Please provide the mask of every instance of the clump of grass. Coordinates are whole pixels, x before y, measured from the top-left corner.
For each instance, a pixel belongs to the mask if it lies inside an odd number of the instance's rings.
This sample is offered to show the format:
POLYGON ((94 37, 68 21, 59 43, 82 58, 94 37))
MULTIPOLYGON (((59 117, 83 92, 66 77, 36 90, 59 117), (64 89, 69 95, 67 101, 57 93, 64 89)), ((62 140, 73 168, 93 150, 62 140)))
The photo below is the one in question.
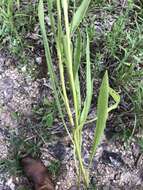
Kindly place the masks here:
POLYGON ((32 43, 30 44, 27 37, 26 38, 27 34, 33 31, 33 28, 36 23, 36 19, 37 15, 33 13, 35 12, 36 14, 36 8, 37 10, 36 4, 34 5, 30 3, 24 4, 24 2, 17 0, 19 1, 9 0, 1 0, 0 3, 0 42, 1 40, 0 49, 2 49, 7 50, 9 54, 18 59, 20 63, 28 63, 28 56, 30 53, 29 49, 32 49, 33 44, 32 43))
POLYGON ((48 128, 52 127, 54 121, 54 117, 55 118, 57 113, 57 109, 56 102, 53 100, 51 101, 46 98, 44 98, 43 102, 39 105, 34 108, 33 107, 33 112, 36 116, 35 120, 36 119, 38 122, 42 123, 41 124, 44 128, 48 128))
POLYGON ((30 141, 24 139, 24 138, 19 137, 16 135, 12 133, 10 136, 9 142, 11 149, 10 148, 8 158, 1 159, 0 162, 0 173, 7 172, 11 175, 17 176, 22 174, 22 169, 20 164, 20 160, 23 154, 30 155, 28 154, 32 155, 34 157, 38 155, 39 153, 39 147, 38 143, 35 143, 29 140, 30 141))
POLYGON ((91 74, 90 51, 90 41, 88 31, 86 28, 86 92, 86 96, 83 103, 83 100, 80 87, 79 72, 79 67, 81 60, 82 55, 81 50, 83 47, 82 37, 79 31, 79 26, 85 15, 88 7, 90 3, 90 0, 83 0, 72 16, 71 22, 69 22, 68 7, 68 3, 66 0, 58 1, 48 1, 49 10, 49 15, 51 23, 51 28, 54 35, 56 46, 58 61, 58 66, 60 78, 60 82, 55 73, 54 69, 54 65, 46 33, 46 29, 44 21, 44 8, 43 1, 41 0, 39 2, 38 12, 40 25, 45 49, 45 53, 52 86, 56 101, 58 110, 64 126, 73 144, 74 148, 73 153, 74 151, 75 165, 77 170, 78 180, 78 184, 82 179, 87 188, 89 184, 89 172, 92 165, 92 161, 97 148, 101 140, 106 125, 106 121, 108 117, 109 112, 117 107, 120 100, 119 96, 114 90, 109 87, 108 72, 106 71, 103 78, 99 93, 97 108, 97 117, 93 120, 97 120, 96 125, 95 133, 92 146, 90 153, 90 159, 88 168, 84 168, 82 157, 82 131, 85 124, 88 118, 93 92, 93 80, 91 74), (65 113, 63 107, 61 104, 61 99, 63 100, 64 104, 71 127, 71 129, 69 130, 65 121, 65 113), (116 103, 108 108, 108 101, 110 94, 116 103), (56 22, 53 14, 53 6, 55 2, 56 4, 57 18, 56 22), (69 99, 67 89, 72 96, 72 101, 69 99), (74 109, 74 112, 71 110, 74 109))
POLYGON ((0 38, 1 40, 7 36, 5 35, 9 35, 8 34, 14 38, 9 39, 11 42, 13 46, 17 44, 16 43, 20 44, 20 38, 17 30, 15 24, 15 18, 19 16, 20 16, 20 14, 18 15, 19 14, 14 14, 14 4, 15 4, 13 0, 8 0, 6 1, 2 0, 0 3, 0 22, 1 20, 0 29, 0 38))
POLYGON ((142 63, 143 56, 142 51, 143 45, 142 47, 143 42, 142 31, 143 22, 142 11, 139 4, 132 1, 127 1, 128 5, 125 11, 118 18, 115 22, 113 26, 111 31, 107 33, 106 42, 106 46, 108 54, 113 61, 114 59, 114 65, 116 65, 116 69, 115 67, 113 76, 115 85, 119 85, 128 100, 124 100, 128 102, 128 105, 130 101, 132 105, 130 111, 134 116, 133 126, 133 130, 137 127, 142 127, 142 112, 143 112, 141 100, 143 98, 143 94, 142 85, 143 87, 142 78, 143 76, 142 63))
POLYGON ((61 164, 59 161, 51 161, 50 165, 48 166, 48 170, 55 178, 59 173, 59 172, 61 164))
MULTIPOLYGON (((142 115, 143 111, 143 107, 141 101, 143 98, 143 93, 142 88, 143 84, 142 80, 143 76, 142 61, 143 57, 142 50, 142 40, 143 12, 141 7, 142 5, 141 1, 126 1, 126 4, 119 4, 119 7, 117 9, 117 2, 110 1, 110 3, 102 4, 102 9, 100 5, 97 5, 101 15, 99 22, 101 24, 103 19, 103 31, 95 35, 95 44, 94 48, 96 53, 92 52, 92 58, 94 65, 97 70, 95 77, 100 76, 106 68, 110 74, 110 78, 112 79, 112 86, 117 89, 120 89, 121 94, 122 98, 121 105, 115 114, 118 122, 118 126, 120 125, 122 126, 117 128, 120 130, 126 140, 130 140, 133 134, 141 133, 139 131, 143 126, 143 119, 142 115), (103 11, 106 15, 110 15, 114 21, 112 25, 109 24, 110 27, 106 30, 106 24, 104 28, 104 20, 107 21, 107 20, 102 13, 103 11), (107 9, 111 4, 112 10, 107 9)), ((93 10, 92 14, 97 16, 97 20, 99 13, 93 10)), ((93 23, 91 14, 89 21, 93 23)), ((118 132, 115 136, 119 136, 118 132)))

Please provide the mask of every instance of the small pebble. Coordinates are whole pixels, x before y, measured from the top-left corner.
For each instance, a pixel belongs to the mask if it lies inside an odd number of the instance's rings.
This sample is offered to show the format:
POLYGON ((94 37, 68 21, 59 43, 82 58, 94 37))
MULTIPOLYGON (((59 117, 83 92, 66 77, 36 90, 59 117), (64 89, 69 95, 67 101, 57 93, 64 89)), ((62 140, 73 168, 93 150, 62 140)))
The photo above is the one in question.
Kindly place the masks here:
POLYGON ((102 160, 103 162, 111 164, 115 167, 119 167, 125 164, 124 163, 124 162, 119 153, 111 152, 110 152, 106 150, 104 150, 102 154, 102 160))

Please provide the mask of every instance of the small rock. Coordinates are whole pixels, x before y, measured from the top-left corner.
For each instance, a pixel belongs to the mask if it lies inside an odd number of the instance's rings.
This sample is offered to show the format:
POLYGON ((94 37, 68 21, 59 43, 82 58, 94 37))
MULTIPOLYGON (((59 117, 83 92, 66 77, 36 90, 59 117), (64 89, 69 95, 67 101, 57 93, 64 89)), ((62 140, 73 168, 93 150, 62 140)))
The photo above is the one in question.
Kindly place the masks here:
POLYGON ((139 156, 140 152, 140 146, 138 144, 134 143, 132 143, 132 150, 133 156, 137 158, 139 156))
POLYGON ((43 63, 42 62, 42 57, 36 57, 36 62, 39 64, 43 63))
POLYGON ((21 70, 24 74, 27 70, 27 65, 24 65, 21 69, 21 70))
POLYGON ((65 156, 66 152, 65 147, 61 142, 58 142, 53 146, 48 147, 50 148, 50 149, 53 153, 56 158, 60 160, 63 160, 65 156))
POLYGON ((46 15, 45 20, 48 26, 50 26, 51 25, 50 20, 51 19, 47 16, 46 15))
POLYGON ((15 190, 15 184, 13 183, 13 179, 12 178, 8 179, 8 181, 6 183, 6 185, 10 187, 11 190, 15 190))
POLYGON ((119 167, 125 164, 124 163, 124 162, 119 153, 111 152, 110 152, 106 150, 104 150, 102 154, 102 160, 105 164, 106 163, 113 165, 115 167, 119 167))

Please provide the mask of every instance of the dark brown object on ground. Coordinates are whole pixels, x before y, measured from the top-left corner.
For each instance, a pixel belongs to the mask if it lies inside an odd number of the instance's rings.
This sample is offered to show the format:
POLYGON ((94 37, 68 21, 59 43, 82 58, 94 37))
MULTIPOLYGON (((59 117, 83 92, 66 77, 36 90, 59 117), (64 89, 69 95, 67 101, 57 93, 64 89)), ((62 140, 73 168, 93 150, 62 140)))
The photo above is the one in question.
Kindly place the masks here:
POLYGON ((34 185, 34 190, 55 190, 54 184, 51 179, 50 175, 49 175, 47 170, 43 163, 39 160, 36 160, 31 157, 27 156, 29 157, 26 157, 21 160, 21 164, 26 175, 33 183, 34 185))

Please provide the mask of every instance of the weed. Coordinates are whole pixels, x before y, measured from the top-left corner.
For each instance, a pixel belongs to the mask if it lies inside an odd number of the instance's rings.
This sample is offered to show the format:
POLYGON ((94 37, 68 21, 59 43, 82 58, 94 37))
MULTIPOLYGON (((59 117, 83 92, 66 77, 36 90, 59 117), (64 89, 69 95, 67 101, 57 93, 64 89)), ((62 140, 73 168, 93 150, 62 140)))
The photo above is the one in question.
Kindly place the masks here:
MULTIPOLYGON (((119 109, 115 114, 119 123, 121 123, 122 135, 126 140, 131 137, 139 130, 139 127, 142 127, 142 112, 143 112, 141 100, 143 96, 142 87, 142 80, 143 76, 142 61, 143 58, 142 53, 142 36, 143 16, 140 2, 128 1, 124 8, 120 10, 119 15, 115 14, 114 11, 119 9, 113 5, 117 4, 113 2, 107 4, 102 3, 103 7, 98 6, 102 11, 104 10, 105 15, 111 15, 114 21, 112 25, 108 30, 102 31, 102 34, 99 34, 94 37, 93 48, 96 54, 92 53, 92 59, 94 70, 96 73, 93 78, 97 78, 101 76, 103 71, 108 68, 109 69, 110 77, 112 80, 112 86, 117 89, 120 89, 122 96, 122 107, 125 109, 119 109), (113 9, 108 10, 109 4, 111 5, 113 9), (128 114, 128 117, 125 116, 128 114)), ((103 20, 103 24, 105 18, 101 16, 100 20, 103 20)), ((116 134, 119 136, 119 133, 116 134)))
MULTIPOLYGON (((26 36, 32 32, 33 32, 35 24, 36 24, 36 11, 37 7, 36 4, 26 3, 28 4, 23 4, 23 2, 11 0, 3 0, 1 1, 0 2, 0 43, 1 41, 0 49, 6 49, 10 55, 19 60, 20 63, 24 64, 28 64, 31 51, 33 47, 33 42, 29 41, 29 40, 26 36)), ((33 70, 32 66, 28 71, 33 70)))
POLYGON ((59 174, 60 166, 61 168, 61 163, 58 161, 51 161, 50 165, 48 167, 48 171, 55 177, 59 174))
MULTIPOLYGON (((81 173, 87 186, 89 182, 88 177, 89 169, 83 167, 81 155, 82 149, 82 138, 81 133, 88 117, 93 93, 92 88, 92 80, 102 76, 108 67, 111 81, 111 85, 121 92, 123 105, 124 109, 119 110, 115 113, 117 118, 117 124, 124 130, 115 134, 119 136, 126 141, 130 138, 143 123, 143 119, 142 115, 143 111, 143 84, 142 80, 143 76, 143 71, 142 67, 143 55, 142 51, 143 45, 143 10, 141 1, 126 1, 127 5, 121 9, 119 15, 114 14, 119 9, 114 5, 117 1, 111 1, 99 0, 91 2, 91 15, 88 21, 86 19, 82 24, 82 28, 80 25, 87 11, 89 1, 69 1, 68 5, 64 4, 64 0, 60 1, 52 1, 48 0, 48 12, 50 21, 50 27, 44 27, 44 15, 47 11, 43 11, 42 1, 40 0, 39 9, 39 18, 41 27, 41 31, 44 43, 46 56, 48 65, 48 70, 50 74, 52 87, 55 94, 55 101, 50 102, 46 98, 44 102, 33 110, 37 122, 41 124, 36 135, 49 140, 49 135, 46 130, 54 125, 54 118, 60 117, 74 145, 74 153, 77 172, 80 181, 81 173), (99 11, 109 14, 113 17, 114 23, 109 31, 103 31, 97 34, 94 28, 94 22, 93 17, 97 20, 98 15, 93 12, 97 7, 99 11), (86 94, 82 95, 82 82, 80 79, 81 68, 79 64, 83 63, 83 69, 85 74, 86 94), (71 126, 70 130, 67 128, 67 115, 69 119, 68 122, 71 126), (53 54, 57 55, 56 62, 53 58, 53 54), (47 39, 47 32, 50 40, 47 39), (58 68, 55 74, 55 67, 58 68), (92 43, 96 45, 92 48, 92 43), (126 113, 130 115, 125 117, 126 113), (44 30, 48 28, 48 32, 44 30), (93 74, 91 71, 93 66, 93 74)), ((33 29, 37 21, 37 4, 28 3, 23 6, 21 1, 5 0, 1 0, 0 5, 0 33, 1 49, 5 44, 11 54, 16 56, 24 64, 28 62, 28 56, 24 49, 28 49, 29 53, 34 46, 32 41, 26 39, 27 33, 33 32, 33 29)), ((94 145, 91 151, 91 158, 93 157, 102 135, 110 108, 107 109, 108 98, 110 94, 117 102, 112 108, 118 107, 119 98, 117 94, 109 88, 108 76, 106 72, 101 86, 98 101, 98 113, 97 117, 92 119, 97 123, 95 134, 94 145), (101 117, 104 118, 101 124, 101 117), (105 101, 102 101, 103 97, 105 101)), ((39 153, 39 143, 27 142, 17 136, 13 138, 12 143, 14 145, 13 154, 14 159, 5 160, 1 161, 2 168, 11 169, 13 174, 20 170, 18 162, 20 154, 23 150, 34 155, 39 153)), ((51 163, 51 171, 55 175, 59 167, 58 163, 51 163)), ((21 118, 20 113, 12 113, 13 118, 20 120, 21 118)), ((105 18, 100 13, 101 25, 105 18)), ((33 131, 35 126, 30 126, 33 131)), ((142 139, 140 145, 142 148, 142 139)), ((46 6, 47 7, 46 1, 44 1, 46 6)))
POLYGON ((38 144, 35 143, 29 140, 29 141, 24 139, 24 137, 22 138, 19 137, 14 134, 11 134, 10 137, 9 143, 11 148, 9 152, 9 157, 0 161, 0 172, 8 171, 10 175, 16 176, 17 175, 21 175, 22 173, 22 171, 20 163, 21 156, 26 155, 32 155, 33 157, 37 157, 39 154, 39 149, 38 144))
POLYGON ((83 0, 73 15, 70 24, 69 21, 68 9, 69 7, 68 2, 63 0, 61 1, 56 0, 57 8, 57 21, 55 22, 52 10, 53 4, 51 1, 48 1, 49 7, 49 15, 51 23, 51 27, 54 34, 55 40, 58 59, 58 64, 60 79, 60 83, 58 80, 55 72, 54 71, 54 66, 48 41, 46 31, 44 20, 44 10, 43 1, 41 0, 39 2, 38 12, 40 25, 45 49, 45 53, 52 86, 58 110, 65 128, 74 146, 74 151, 73 149, 78 178, 78 183, 80 183, 82 175, 85 186, 88 187, 89 183, 89 169, 91 168, 94 155, 102 137, 108 116, 108 112, 117 107, 120 100, 119 96, 114 90, 109 87, 108 77, 108 73, 105 72, 101 86, 98 99, 97 112, 97 117, 93 120, 97 120, 94 139, 93 140, 93 145, 91 149, 90 162, 88 168, 84 168, 82 157, 82 130, 86 122, 90 108, 93 92, 93 80, 91 74, 90 51, 90 45, 89 32, 86 28, 86 43, 85 48, 86 60, 86 98, 82 104, 82 97, 80 91, 79 71, 79 67, 81 60, 82 55, 80 50, 84 47, 82 41, 82 37, 79 32, 76 33, 77 29, 84 17, 88 7, 90 0, 83 0), (60 102, 60 99, 63 99, 64 104, 67 114, 73 133, 71 134, 69 130, 65 121, 63 108, 60 102), (108 100, 110 94, 116 103, 108 108, 108 100), (68 88, 72 97, 73 104, 71 106, 68 95, 67 90, 68 88), (64 81, 66 73, 68 76, 68 83, 64 81), (55 23, 57 23, 57 32, 55 32, 55 23), (72 108, 74 109, 75 115, 72 114, 72 108), (62 12, 64 16, 62 21, 62 12), (64 26, 61 24, 64 23, 64 26))
POLYGON ((11 114, 12 118, 18 121, 20 121, 20 120, 22 116, 20 112, 12 112, 11 114))
POLYGON ((117 57, 116 53, 119 51, 117 51, 118 49, 121 45, 123 41, 123 40, 125 37, 124 28, 125 30, 126 17, 124 16, 119 16, 119 17, 113 25, 112 30, 111 32, 108 32, 107 37, 106 44, 107 42, 107 49, 110 53, 110 55, 116 58, 117 57))
POLYGON ((0 161, 0 169, 1 167, 0 171, 1 173, 5 171, 8 171, 10 175, 14 175, 15 176, 21 174, 21 169, 20 165, 19 160, 15 159, 4 159, 0 161))
POLYGON ((57 109, 56 102, 54 100, 50 101, 46 98, 45 97, 41 105, 38 106, 33 109, 33 113, 36 114, 36 120, 40 122, 41 122, 41 123, 45 128, 49 127, 48 128, 52 127, 54 121, 54 117, 55 118, 57 113, 57 109))
POLYGON ((142 76, 143 78, 142 61, 143 57, 142 50, 143 39, 142 35, 143 29, 142 31, 143 21, 141 17, 140 12, 141 11, 137 12, 133 9, 137 6, 132 2, 128 2, 130 3, 124 14, 124 16, 121 15, 116 21, 113 26, 112 30, 108 33, 106 41, 106 45, 108 53, 112 58, 110 59, 114 60, 114 64, 117 68, 114 68, 114 73, 112 76, 114 79, 115 84, 117 84, 121 87, 132 103, 132 114, 133 112, 135 119, 136 117, 135 124, 137 126, 141 126, 142 118, 141 119, 142 107, 141 99, 143 96, 142 87, 142 76), (137 17, 132 17, 131 12, 137 15, 135 16, 137 17), (129 20, 133 22, 129 23, 128 22, 130 21, 129 20))

